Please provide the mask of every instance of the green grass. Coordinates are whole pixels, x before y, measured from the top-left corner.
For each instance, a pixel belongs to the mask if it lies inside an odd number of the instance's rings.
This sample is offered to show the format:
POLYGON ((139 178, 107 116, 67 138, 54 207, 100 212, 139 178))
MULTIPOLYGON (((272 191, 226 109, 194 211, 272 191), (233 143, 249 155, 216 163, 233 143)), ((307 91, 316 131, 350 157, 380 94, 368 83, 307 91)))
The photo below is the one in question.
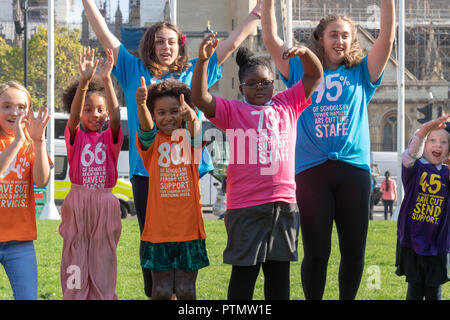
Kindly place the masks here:
MULTIPOLYGON (((396 234, 396 223, 391 221, 371 221, 367 241, 365 268, 357 298, 361 300, 403 300, 406 293, 406 283, 404 277, 395 276, 394 270, 396 234), (370 285, 371 274, 369 271, 374 268, 379 271, 379 290, 370 285)), ((231 267, 222 263, 222 253, 226 244, 226 235, 223 220, 205 220, 205 226, 208 237, 206 242, 210 262, 210 266, 199 271, 197 283, 197 298, 201 300, 222 300, 226 299, 227 290, 231 267)), ((57 231, 60 221, 38 220, 38 239, 35 243, 38 265, 38 274, 39 278, 38 299, 53 300, 62 298, 59 270, 62 245, 62 239, 57 231)), ((120 299, 141 300, 146 298, 143 292, 143 283, 139 261, 138 251, 139 235, 137 220, 122 220, 123 225, 122 234, 118 247, 118 269, 117 292, 120 299)), ((338 282, 337 277, 340 259, 336 233, 334 229, 332 244, 332 250, 329 263, 324 299, 331 300, 338 299, 338 282)), ((299 261, 291 264, 291 298, 297 300, 304 300, 301 284, 300 271, 300 263, 303 253, 300 238, 299 245, 299 261)), ((0 267, 0 300, 13 299, 9 282, 4 270, 0 267)), ((264 299, 263 292, 263 275, 261 271, 256 284, 254 299, 264 299)), ((450 285, 446 284, 443 288, 443 299, 450 299, 450 285)))

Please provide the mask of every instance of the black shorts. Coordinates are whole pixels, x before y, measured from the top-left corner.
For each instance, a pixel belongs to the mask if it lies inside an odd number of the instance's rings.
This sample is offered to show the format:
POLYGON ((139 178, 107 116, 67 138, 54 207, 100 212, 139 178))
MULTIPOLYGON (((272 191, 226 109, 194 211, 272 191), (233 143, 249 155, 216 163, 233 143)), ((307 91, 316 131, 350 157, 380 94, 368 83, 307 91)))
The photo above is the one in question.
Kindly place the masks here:
POLYGON ((425 256, 419 255, 411 248, 402 247, 397 244, 396 263, 397 268, 395 272, 398 276, 406 275, 406 282, 411 283, 424 284, 429 287, 437 287, 448 281, 448 273, 449 263, 447 254, 442 254, 434 256, 425 256))
POLYGON ((270 260, 277 261, 298 261, 297 249, 299 228, 299 214, 297 205, 283 202, 274 202, 245 208, 233 209, 227 210, 224 217, 228 238, 227 246, 223 254, 223 262, 227 264, 243 266, 250 266, 270 260))

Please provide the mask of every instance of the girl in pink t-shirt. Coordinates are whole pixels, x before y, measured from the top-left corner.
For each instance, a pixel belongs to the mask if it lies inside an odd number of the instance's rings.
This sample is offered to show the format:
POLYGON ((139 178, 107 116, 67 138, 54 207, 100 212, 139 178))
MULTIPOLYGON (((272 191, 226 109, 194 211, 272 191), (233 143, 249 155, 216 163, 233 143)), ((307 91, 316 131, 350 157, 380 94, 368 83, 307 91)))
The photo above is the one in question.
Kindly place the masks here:
POLYGON ((299 224, 298 208, 296 204, 294 170, 294 157, 297 119, 305 108, 309 105, 309 98, 321 80, 323 72, 318 59, 310 50, 304 47, 295 47, 289 50, 285 58, 292 56, 299 56, 305 68, 304 78, 291 88, 273 96, 274 88, 274 76, 266 60, 252 57, 252 53, 247 48, 239 48, 235 59, 239 67, 240 91, 244 97, 244 101, 232 101, 213 96, 208 91, 206 84, 206 72, 209 59, 212 55, 218 42, 213 35, 203 41, 200 47, 198 61, 195 67, 191 86, 193 101, 204 113, 213 124, 225 131, 230 142, 230 162, 227 168, 227 211, 225 215, 225 224, 228 236, 228 243, 223 255, 224 263, 232 264, 232 272, 228 290, 228 299, 252 299, 254 287, 261 266, 265 277, 264 291, 266 299, 289 299, 290 275, 290 261, 297 261, 297 243, 299 224))
POLYGON ((111 193, 117 181, 117 162, 123 139, 120 127, 120 112, 110 76, 114 60, 112 50, 107 50, 107 59, 100 62, 99 76, 94 76, 98 63, 94 56, 95 50, 88 48, 79 56, 80 78, 67 89, 63 97, 65 108, 71 113, 65 132, 71 189, 63 204, 61 211, 62 221, 58 229, 63 239, 62 259, 60 268, 63 299, 89 300, 118 299, 116 292, 117 264, 116 249, 121 233, 120 201, 111 193), (101 131, 109 114, 110 119, 108 129, 101 131))
POLYGON ((390 176, 390 172, 386 170, 385 175, 385 179, 386 180, 382 181, 380 190, 382 193, 382 199, 384 207, 384 217, 386 221, 390 216, 392 216, 393 207, 393 203, 397 200, 397 186, 395 180, 391 179, 390 176))

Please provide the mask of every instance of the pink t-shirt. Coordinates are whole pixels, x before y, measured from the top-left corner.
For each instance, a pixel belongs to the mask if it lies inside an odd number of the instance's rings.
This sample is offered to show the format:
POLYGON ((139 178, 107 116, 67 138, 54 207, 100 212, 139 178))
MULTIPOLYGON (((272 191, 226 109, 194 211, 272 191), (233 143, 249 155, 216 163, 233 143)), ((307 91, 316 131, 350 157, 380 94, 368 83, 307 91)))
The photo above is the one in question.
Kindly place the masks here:
POLYGON ((300 81, 289 89, 277 94, 267 104, 262 106, 252 105, 244 102, 224 99, 216 96, 216 108, 215 117, 208 119, 215 125, 226 132, 230 145, 230 162, 227 168, 227 208, 232 209, 248 207, 278 201, 296 203, 295 184, 295 149, 297 120, 303 110, 309 105, 310 101, 306 101, 302 82, 300 81))
POLYGON ((390 190, 386 191, 386 182, 384 179, 381 183, 381 187, 380 189, 382 193, 382 199, 385 200, 396 200, 396 192, 397 186, 395 180, 389 179, 389 189, 390 190))
POLYGON ((117 170, 117 166, 118 158, 123 141, 122 131, 119 129, 118 139, 117 143, 113 143, 112 131, 109 126, 107 130, 100 132, 86 132, 77 128, 73 145, 70 144, 70 131, 68 126, 66 126, 65 133, 65 137, 69 167, 69 176, 72 183, 80 185, 90 189, 113 188, 116 184, 118 175, 117 170))

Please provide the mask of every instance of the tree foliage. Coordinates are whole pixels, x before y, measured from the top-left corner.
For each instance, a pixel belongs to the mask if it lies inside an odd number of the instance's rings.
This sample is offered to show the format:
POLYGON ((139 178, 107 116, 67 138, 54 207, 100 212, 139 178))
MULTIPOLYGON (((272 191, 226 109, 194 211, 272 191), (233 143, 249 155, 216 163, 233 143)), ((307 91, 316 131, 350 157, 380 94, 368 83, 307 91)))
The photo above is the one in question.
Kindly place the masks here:
MULTIPOLYGON (((78 53, 82 51, 82 46, 79 40, 80 36, 79 30, 72 30, 62 27, 55 27, 55 52, 54 59, 55 81, 55 110, 59 111, 62 105, 61 101, 62 95, 67 86, 78 76, 78 53)), ((47 63, 48 31, 43 27, 39 27, 36 32, 30 39, 28 43, 28 89, 32 96, 35 111, 41 105, 47 105, 47 63)), ((23 72, 24 68, 22 48, 10 46, 0 37, 0 82, 4 82, 10 80, 15 80, 23 84, 23 72)))

